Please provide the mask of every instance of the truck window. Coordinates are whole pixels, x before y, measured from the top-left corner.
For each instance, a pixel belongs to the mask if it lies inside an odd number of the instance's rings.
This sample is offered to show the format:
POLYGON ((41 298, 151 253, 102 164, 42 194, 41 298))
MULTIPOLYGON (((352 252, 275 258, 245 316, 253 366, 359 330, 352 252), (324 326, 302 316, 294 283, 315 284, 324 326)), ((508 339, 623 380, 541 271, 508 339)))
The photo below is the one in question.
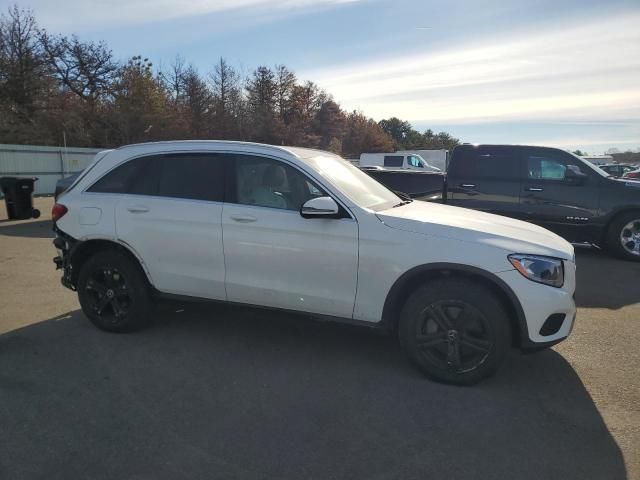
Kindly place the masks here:
POLYGON ((424 166, 419 158, 414 155, 409 155, 407 158, 407 162, 409 166, 420 168, 424 168, 424 166))
POLYGON ((568 162, 562 156, 560 152, 548 151, 550 152, 541 151, 538 151, 527 154, 527 175, 529 179, 542 180, 561 181, 565 180, 567 170, 570 169, 577 173, 584 173, 579 165, 572 162, 568 162))
POLYGON ((449 170, 450 175, 456 177, 490 178, 497 179, 515 179, 520 178, 520 157, 518 153, 515 149, 510 149, 486 147, 478 147, 474 148, 465 148, 457 150, 454 155, 449 170))
POLYGON ((529 156, 528 159, 528 178, 533 179, 556 180, 562 180, 565 178, 566 166, 558 161, 541 157, 529 156))
POLYGON ((384 156, 384 166, 387 167, 401 167, 403 166, 404 156, 400 155, 401 156, 384 156))

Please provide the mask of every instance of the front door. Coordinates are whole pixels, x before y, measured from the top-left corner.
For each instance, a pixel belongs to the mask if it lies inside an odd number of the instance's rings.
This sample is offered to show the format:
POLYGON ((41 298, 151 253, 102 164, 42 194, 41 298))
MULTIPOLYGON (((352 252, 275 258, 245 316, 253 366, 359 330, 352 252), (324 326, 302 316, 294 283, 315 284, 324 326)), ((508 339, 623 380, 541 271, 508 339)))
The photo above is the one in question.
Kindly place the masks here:
POLYGON ((325 196, 325 192, 298 169, 280 160, 258 156, 234 155, 233 175, 227 180, 231 187, 223 210, 222 219, 226 272, 226 290, 229 301, 288 309, 346 318, 352 317, 356 291, 358 260, 358 230, 356 221, 345 211, 343 218, 328 219, 316 218, 305 219, 299 214, 302 203, 315 196, 325 196))
POLYGON ((520 196, 521 200, 521 212, 525 218, 555 232, 570 241, 579 242, 591 239, 592 219, 597 216, 599 201, 599 175, 567 153, 556 149, 538 148, 531 147, 524 152, 526 173, 520 196))

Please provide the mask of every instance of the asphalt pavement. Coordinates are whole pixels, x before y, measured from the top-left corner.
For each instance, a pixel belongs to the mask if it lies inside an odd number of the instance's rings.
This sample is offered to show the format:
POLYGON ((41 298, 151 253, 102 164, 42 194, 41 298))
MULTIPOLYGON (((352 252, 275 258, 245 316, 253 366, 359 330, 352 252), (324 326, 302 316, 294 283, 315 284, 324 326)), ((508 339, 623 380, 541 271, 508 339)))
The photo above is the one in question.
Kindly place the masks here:
POLYGON ((618 261, 597 250, 578 250, 578 320, 571 338, 550 350, 528 356, 514 351, 497 376, 474 387, 452 387, 429 381, 410 365, 394 339, 365 329, 319 322, 292 315, 225 305, 161 303, 154 326, 132 334, 110 334, 96 330, 81 314, 75 295, 59 285, 60 272, 54 271, 51 225, 47 215, 53 200, 42 197, 36 201, 45 218, 11 223, 0 216, 0 479, 192 479, 197 478, 392 479, 640 479, 640 264, 618 261))

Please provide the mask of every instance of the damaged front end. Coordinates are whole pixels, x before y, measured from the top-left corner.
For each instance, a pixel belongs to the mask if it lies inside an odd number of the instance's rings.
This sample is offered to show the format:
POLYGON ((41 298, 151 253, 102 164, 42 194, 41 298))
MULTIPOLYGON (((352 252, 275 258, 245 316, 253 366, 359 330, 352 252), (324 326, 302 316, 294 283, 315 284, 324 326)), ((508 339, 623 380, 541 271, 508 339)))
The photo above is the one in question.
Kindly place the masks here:
POLYGON ((65 233, 56 227, 53 227, 57 237, 52 241, 58 253, 58 255, 52 259, 56 266, 56 270, 61 269, 64 271, 61 280, 62 285, 76 292, 75 279, 73 273, 73 263, 72 261, 73 255, 79 244, 81 243, 65 233))

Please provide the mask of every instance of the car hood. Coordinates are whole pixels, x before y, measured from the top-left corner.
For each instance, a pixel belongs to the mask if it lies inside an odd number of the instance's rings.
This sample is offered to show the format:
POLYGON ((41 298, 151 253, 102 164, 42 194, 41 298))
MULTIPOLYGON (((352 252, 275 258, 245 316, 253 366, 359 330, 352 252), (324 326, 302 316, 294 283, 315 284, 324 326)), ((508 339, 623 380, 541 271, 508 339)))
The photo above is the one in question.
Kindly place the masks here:
POLYGON ((572 259, 574 255, 573 246, 561 237, 539 226, 526 222, 488 213, 458 207, 426 202, 414 201, 405 205, 378 212, 377 217, 389 227, 426 235, 431 235, 474 243, 481 243, 502 249, 509 253, 525 253, 550 256, 565 259, 572 259))

